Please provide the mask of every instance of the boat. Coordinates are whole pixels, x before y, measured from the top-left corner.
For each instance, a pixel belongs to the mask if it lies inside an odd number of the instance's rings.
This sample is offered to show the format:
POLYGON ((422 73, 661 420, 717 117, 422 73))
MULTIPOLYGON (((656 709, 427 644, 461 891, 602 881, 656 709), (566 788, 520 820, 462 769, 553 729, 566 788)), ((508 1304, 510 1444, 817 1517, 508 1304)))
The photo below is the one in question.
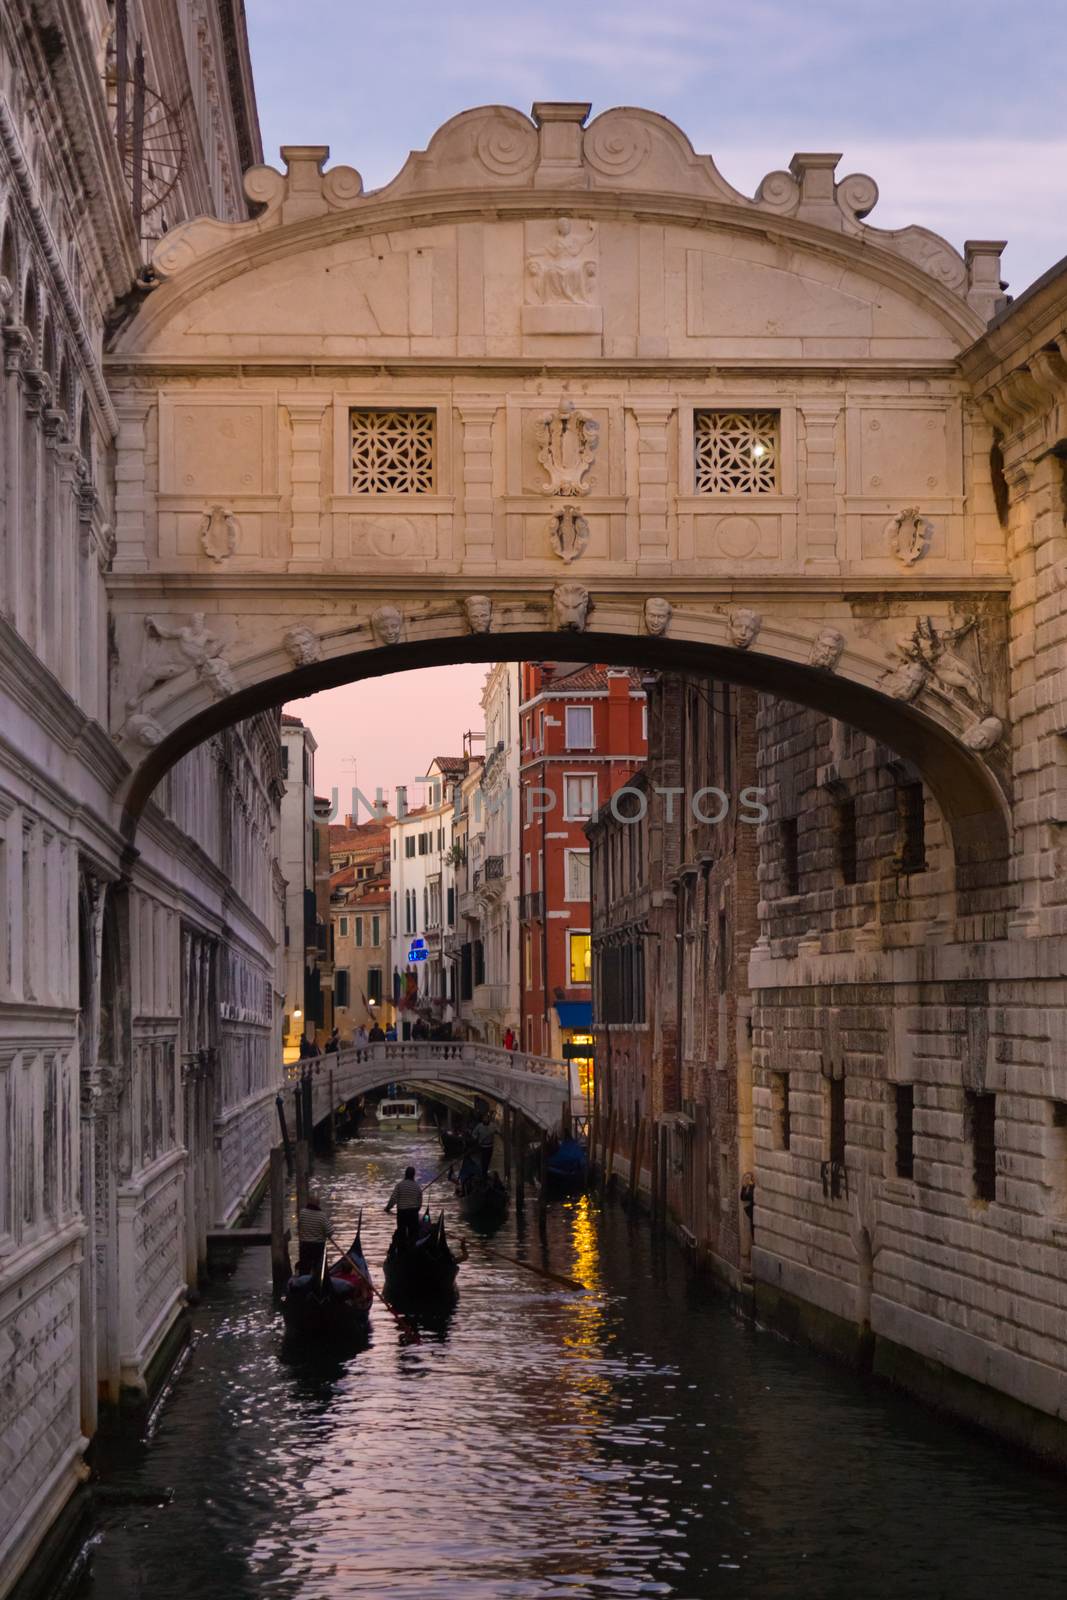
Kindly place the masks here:
POLYGON ((449 1247, 442 1212, 433 1223, 427 1212, 422 1220, 419 1239, 413 1244, 394 1233, 384 1264, 385 1293, 389 1299, 398 1302, 440 1299, 453 1293, 460 1263, 449 1247))
POLYGON ((302 1337, 326 1338, 335 1337, 357 1337, 367 1332, 373 1295, 369 1269, 362 1248, 359 1227, 350 1250, 327 1270, 325 1252, 318 1272, 313 1274, 296 1274, 289 1279, 282 1301, 282 1311, 287 1330, 302 1337))
POLYGON ((380 1129, 416 1129, 420 1126, 422 1118, 422 1108, 420 1102, 414 1098, 389 1097, 380 1100, 377 1110, 377 1121, 380 1129))
POLYGON ((480 1227, 495 1226, 504 1220, 508 1207, 508 1191, 496 1173, 485 1176, 479 1173, 465 1177, 456 1184, 456 1193, 462 1213, 469 1222, 480 1227))
POLYGON ((584 1188, 587 1181, 588 1171, 588 1155, 585 1145, 572 1138, 564 1138, 547 1160, 547 1176, 549 1185, 557 1191, 571 1191, 584 1188))
POLYGON ((448 1129, 438 1123, 438 1132, 443 1154, 447 1158, 452 1159, 463 1155, 467 1144, 466 1137, 463 1133, 448 1129))

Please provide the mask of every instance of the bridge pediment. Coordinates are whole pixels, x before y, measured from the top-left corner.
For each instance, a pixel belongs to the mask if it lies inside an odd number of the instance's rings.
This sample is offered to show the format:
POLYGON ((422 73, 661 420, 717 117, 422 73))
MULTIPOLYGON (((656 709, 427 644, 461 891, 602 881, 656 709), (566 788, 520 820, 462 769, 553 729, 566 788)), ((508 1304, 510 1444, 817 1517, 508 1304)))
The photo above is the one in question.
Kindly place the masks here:
POLYGON ((975 339, 1000 295, 998 246, 969 247, 965 257, 923 227, 881 231, 864 222, 879 193, 867 175, 836 176, 837 155, 800 154, 746 198, 665 117, 630 107, 607 111, 585 126, 589 106, 544 104, 529 118, 504 106, 474 109, 447 122, 386 187, 367 194, 355 168, 326 166, 327 147, 286 147, 284 171, 258 166, 245 175, 247 192, 264 207, 256 219, 236 226, 198 218, 165 236, 152 263, 164 282, 117 344, 118 352, 194 358, 304 354, 309 357, 493 356, 855 358, 945 360, 975 339))

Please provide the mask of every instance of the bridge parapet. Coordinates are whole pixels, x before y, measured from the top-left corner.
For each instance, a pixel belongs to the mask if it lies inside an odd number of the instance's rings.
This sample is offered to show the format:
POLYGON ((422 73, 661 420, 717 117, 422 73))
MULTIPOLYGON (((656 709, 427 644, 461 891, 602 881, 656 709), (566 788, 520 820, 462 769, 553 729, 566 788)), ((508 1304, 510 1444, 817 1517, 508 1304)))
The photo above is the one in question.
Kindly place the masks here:
POLYGON ((565 1112, 572 1108, 574 1069, 565 1061, 476 1042, 381 1041, 363 1046, 347 1046, 333 1056, 319 1058, 313 1065, 313 1115, 316 1126, 330 1113, 331 1087, 335 1100, 349 1099, 398 1080, 417 1080, 421 1083, 448 1082, 477 1091, 522 1111, 536 1124, 546 1130, 557 1128, 565 1112))

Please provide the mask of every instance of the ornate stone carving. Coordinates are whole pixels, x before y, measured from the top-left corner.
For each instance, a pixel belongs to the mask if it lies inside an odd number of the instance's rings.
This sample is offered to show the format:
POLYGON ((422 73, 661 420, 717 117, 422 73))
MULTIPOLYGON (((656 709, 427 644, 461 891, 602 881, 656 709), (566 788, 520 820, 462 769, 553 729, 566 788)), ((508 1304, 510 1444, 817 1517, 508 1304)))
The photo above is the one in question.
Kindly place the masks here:
POLYGON ((961 742, 970 749, 979 752, 988 751, 997 745, 1003 736, 1004 731, 1002 722, 994 716, 986 716, 973 724, 961 734, 961 742))
POLYGON ((217 503, 204 511, 199 537, 202 552, 215 562, 221 562, 234 555, 238 547, 240 535, 240 524, 231 509, 217 503))
POLYGON ((921 515, 917 507, 906 507, 886 523, 885 532, 890 553, 905 566, 911 567, 927 553, 934 526, 921 515))
POLYGON ((549 478, 543 489, 544 494, 562 497, 580 497, 589 494, 591 486, 586 480, 594 462, 599 445, 599 425, 592 417, 576 408, 572 400, 562 397, 554 412, 544 414, 537 423, 537 435, 540 445, 538 460, 549 478))
POLYGON ((127 738, 147 748, 152 748, 161 743, 164 737, 164 731, 155 719, 145 713, 136 713, 127 720, 125 731, 127 738))
POLYGON ((565 504, 554 513, 550 523, 550 543, 555 554, 567 564, 583 553, 589 542, 589 527, 586 518, 579 514, 571 504, 565 504))
POLYGON ((739 607, 731 610, 728 615, 728 625, 731 641, 737 649, 747 649, 754 643, 762 625, 762 616, 749 608, 739 607))
POLYGON ((812 644, 809 660, 810 665, 819 669, 832 672, 836 669, 845 646, 845 637, 841 631, 831 627, 822 629, 812 644))
POLYGON ((965 617, 957 626, 937 628, 932 618, 927 616, 917 620, 910 635, 899 636, 891 652, 899 661, 883 681, 883 688, 896 698, 911 700, 928 687, 952 702, 962 701, 985 716, 989 714, 988 696, 977 672, 952 648, 976 628, 976 617, 965 617))
POLYGON ((476 594, 465 598, 462 604, 468 627, 472 634, 486 634, 492 631, 493 613, 493 601, 488 595, 476 594))
POLYGON ((193 670, 212 687, 213 692, 230 693, 234 686, 229 667, 222 655, 222 643, 206 629, 204 612, 192 613, 189 623, 176 626, 167 625, 150 616, 144 618, 144 626, 150 638, 174 644, 174 651, 152 663, 144 669, 136 692, 126 704, 130 712, 139 710, 144 700, 155 688, 193 670))
POLYGON ((587 132, 584 143, 584 156, 588 165, 603 176, 612 179, 631 174, 648 158, 651 150, 651 133, 647 124, 635 118, 626 118, 615 114, 606 120, 600 117, 587 132))
POLYGON ((653 636, 663 636, 668 632, 673 614, 673 608, 670 602, 661 597, 650 597, 645 600, 643 610, 646 632, 653 636))
POLYGON ((301 666, 313 664, 321 659, 322 648, 321 641, 317 634, 306 624, 297 624, 288 630, 284 637, 283 643, 295 666, 301 666))
POLYGON ((379 607, 373 612, 370 620, 373 632, 379 644, 385 646, 394 645, 399 642, 403 628, 404 620, 402 612, 395 606, 387 604, 379 607))
POLYGON ((475 156, 487 171, 497 176, 515 178, 534 167, 538 153, 538 138, 528 119, 508 109, 500 109, 479 127, 474 143, 475 156))
POLYGON ((589 591, 578 582, 568 582, 555 586, 552 597, 552 624, 555 631, 565 631, 584 632, 591 603, 589 591))
POLYGON ((544 305, 592 305, 598 266, 594 261, 583 257, 596 238, 597 228, 595 223, 585 223, 586 232, 576 236, 571 218, 561 217, 557 221, 554 235, 542 250, 531 252, 527 259, 527 270, 537 301, 544 305))

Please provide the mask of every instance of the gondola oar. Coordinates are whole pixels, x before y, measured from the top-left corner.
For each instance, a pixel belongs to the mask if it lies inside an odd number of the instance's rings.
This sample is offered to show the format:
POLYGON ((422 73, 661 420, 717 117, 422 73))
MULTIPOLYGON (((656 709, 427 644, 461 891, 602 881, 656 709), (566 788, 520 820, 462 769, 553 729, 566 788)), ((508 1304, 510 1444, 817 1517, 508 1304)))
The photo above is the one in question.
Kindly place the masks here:
MULTIPOLYGON (((482 1253, 499 1260, 506 1261, 528 1271, 556 1282, 573 1290, 584 1291, 587 1287, 579 1281, 523 1261, 517 1257, 495 1250, 487 1246, 481 1245, 482 1253)), ((465 1238, 461 1242, 465 1249, 468 1243, 465 1238)))
POLYGON ((383 1294, 375 1286, 369 1276, 351 1254, 343 1249, 331 1235, 329 1240, 340 1253, 342 1258, 349 1260, 367 1284, 374 1296, 379 1299, 394 1318, 402 1334, 410 1343, 421 1343, 421 1339, 417 1326, 413 1324, 393 1307, 383 1294))

